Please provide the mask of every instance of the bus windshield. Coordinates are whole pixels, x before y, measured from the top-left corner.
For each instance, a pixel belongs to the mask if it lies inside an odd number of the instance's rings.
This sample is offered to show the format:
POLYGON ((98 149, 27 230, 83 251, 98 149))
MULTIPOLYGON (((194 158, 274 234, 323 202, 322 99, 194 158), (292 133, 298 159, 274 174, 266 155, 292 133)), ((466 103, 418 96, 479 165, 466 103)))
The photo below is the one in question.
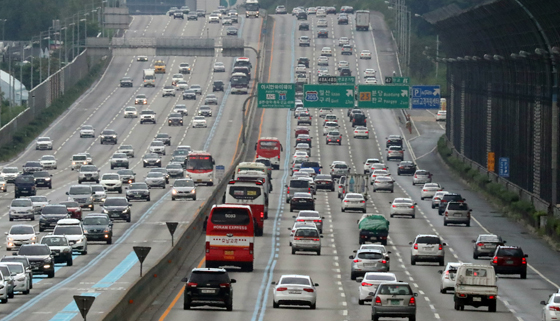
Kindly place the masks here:
POLYGON ((246 11, 257 11, 259 10, 259 6, 258 3, 250 2, 246 2, 245 7, 246 7, 246 11))
POLYGON ((212 157, 210 156, 189 156, 188 158, 186 170, 213 170, 213 164, 212 157))
POLYGON ((232 85, 232 86, 241 85, 248 85, 248 78, 246 75, 240 76, 242 75, 235 75, 237 76, 232 76, 230 80, 232 85))

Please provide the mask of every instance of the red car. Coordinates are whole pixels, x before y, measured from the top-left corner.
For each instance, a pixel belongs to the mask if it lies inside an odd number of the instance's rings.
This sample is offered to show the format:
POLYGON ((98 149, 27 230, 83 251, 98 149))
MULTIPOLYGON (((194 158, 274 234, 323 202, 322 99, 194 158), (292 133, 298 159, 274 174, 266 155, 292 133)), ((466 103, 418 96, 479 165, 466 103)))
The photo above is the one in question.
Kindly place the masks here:
POLYGON ((295 138, 296 138, 301 134, 309 135, 310 130, 309 129, 308 127, 302 126, 297 126, 295 130, 295 138))
POLYGON ((70 213, 71 218, 82 220, 82 210, 80 206, 77 202, 71 201, 67 201, 63 202, 60 202, 61 205, 66 205, 69 215, 70 213))

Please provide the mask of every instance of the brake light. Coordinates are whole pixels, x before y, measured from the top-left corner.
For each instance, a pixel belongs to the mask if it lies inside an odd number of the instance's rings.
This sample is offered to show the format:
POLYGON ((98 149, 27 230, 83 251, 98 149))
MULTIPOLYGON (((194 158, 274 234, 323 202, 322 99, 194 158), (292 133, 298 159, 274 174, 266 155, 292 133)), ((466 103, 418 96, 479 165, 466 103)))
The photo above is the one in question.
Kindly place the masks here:
POLYGON ((381 262, 382 264, 386 264, 388 262, 386 260, 382 260, 381 262))
POLYGON ((313 220, 313 222, 318 223, 322 222, 322 220, 313 220))
POLYGON ((522 262, 520 262, 524 265, 528 264, 527 263, 526 258, 522 258, 522 262))
POLYGON ((415 206, 411 206, 409 207, 413 209, 414 207, 415 206))
POLYGON ((397 205, 392 205, 393 208, 397 207, 395 206, 397 205))
POLYGON ((261 214, 261 218, 264 218, 264 212, 259 213, 261 214))
POLYGON ((229 288, 230 286, 230 284, 228 283, 221 283, 220 286, 222 288, 229 288))
POLYGON ((295 237, 294 240, 301 240, 301 237, 295 237))
POLYGON ((379 296, 378 295, 375 299, 375 303, 373 304, 378 305, 382 305, 382 302, 379 296))
POLYGON ((354 259, 353 261, 354 263, 358 263, 362 261, 359 259, 354 259))
MULTIPOLYGON (((287 190, 287 194, 291 193, 290 192, 290 188, 288 186, 287 190)), ((296 171, 295 168, 294 171, 296 171)))
POLYGON ((192 282, 188 282, 187 285, 189 287, 197 287, 197 283, 192 282))
POLYGON ((560 307, 553 306, 549 306, 549 310, 552 311, 560 311, 560 307))
POLYGON ((417 250, 418 250, 418 245, 416 242, 414 245, 414 249, 417 250))
POLYGON ((446 210, 445 214, 446 218, 448 216, 448 212, 446 210))
POLYGON ((306 292, 310 292, 310 293, 314 292, 314 289, 310 288, 304 288, 303 290, 306 292))
POLYGON ((251 242, 249 245, 249 253, 252 254, 254 253, 254 244, 251 242))
MULTIPOLYGON (((495 299, 495 296, 493 295, 491 295, 487 298, 491 299, 495 299)), ((560 311, 560 310, 559 309, 559 311, 560 311)))
POLYGON ((449 279, 449 271, 447 271, 449 270, 445 271, 445 279, 449 279))
POLYGON ((350 202, 348 200, 344 200, 345 203, 350 202))
POLYGON ((320 241, 320 239, 316 238, 314 238, 313 241, 320 241))
POLYGON ((415 173, 414 178, 417 178, 417 175, 415 173))
POLYGON ((480 242, 475 245, 481 247, 484 246, 484 243, 480 242))
POLYGON ((287 287, 279 287, 281 288, 277 288, 276 291, 286 291, 287 289, 287 287))
POLYGON ((410 306, 414 306, 416 305, 415 298, 416 297, 412 296, 409 301, 408 305, 410 306))
POLYGON ((302 219, 297 219, 298 222, 304 222, 304 220, 302 219))
POLYGON ((369 283, 363 282, 362 281, 361 286, 365 286, 370 287, 368 286, 372 286, 374 285, 369 283))
POLYGON ((206 242, 206 247, 205 245, 206 253, 209 253, 210 249, 210 242, 206 242))
POLYGON ((362 200, 361 203, 365 203, 365 200, 362 200))
POLYGON ((498 264, 498 258, 496 255, 493 259, 492 264, 498 264))
POLYGON ((309 186, 308 191, 309 192, 311 192, 311 188, 309 186))
POLYGON ((367 133, 369 133, 369 131, 364 132, 367 133))
POLYGON ((441 243, 439 246, 439 250, 443 250, 443 246, 441 243))
POLYGON ((298 121, 300 118, 301 117, 298 117, 298 121))

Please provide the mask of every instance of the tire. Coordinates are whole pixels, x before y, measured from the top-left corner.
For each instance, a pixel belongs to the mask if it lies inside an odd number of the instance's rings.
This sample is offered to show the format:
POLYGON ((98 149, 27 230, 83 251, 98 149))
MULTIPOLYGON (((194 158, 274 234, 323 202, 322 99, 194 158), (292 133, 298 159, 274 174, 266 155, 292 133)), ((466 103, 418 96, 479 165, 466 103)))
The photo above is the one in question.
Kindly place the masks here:
POLYGON ((447 226, 449 224, 445 221, 443 222, 444 226, 447 226))
POLYGON ((443 257, 439 262, 439 266, 444 266, 445 264, 443 257))
POLYGON ((366 209, 363 209, 362 212, 365 213, 366 213, 366 209))
POLYGON ((365 300, 359 300, 359 305, 364 305, 365 304, 365 300))
POLYGON ((411 257, 411 265, 416 265, 416 259, 415 261, 414 257, 411 257))
POLYGON ((454 308, 455 310, 459 310, 459 304, 457 300, 458 299, 455 299, 454 304, 454 308))
POLYGON ((434 209, 436 207, 433 205, 431 205, 431 208, 434 209))
POLYGON ((149 202, 151 200, 149 196, 146 200, 149 202))
POLYGON ((293 212, 293 209, 290 205, 290 212, 293 212))
POLYGON ((106 244, 110 245, 111 243, 112 245, 112 238, 111 238, 107 240, 106 244))
POLYGON ((48 274, 48 278, 54 278, 55 274, 54 270, 53 272, 49 272, 48 274))
POLYGON ((185 300, 183 305, 183 309, 186 310, 190 310, 190 302, 186 300, 185 300))
POLYGON ((14 298, 14 293, 12 289, 12 292, 8 294, 8 298, 14 298))
POLYGON ((176 198, 172 197, 172 201, 175 201, 175 199, 176 198))
POLYGON ((126 222, 131 222, 131 216, 129 215, 126 220, 126 222))
POLYGON ((73 264, 73 259, 71 256, 69 260, 67 260, 66 264, 67 262, 67 266, 72 266, 73 264))
POLYGON ((293 247, 291 253, 292 251, 292 255, 295 255, 296 253, 296 249, 294 248, 293 247))
POLYGON ((49 185, 49 189, 52 189, 52 185, 53 184, 49 185))
POLYGON ((29 289, 21 292, 25 295, 26 295, 30 293, 30 292, 31 291, 29 289))
POLYGON ((467 224, 466 222, 466 227, 470 227, 470 222, 468 222, 467 224))
MULTIPOLYGON (((121 187, 118 191, 119 194, 122 194, 122 189, 121 187)), ((93 210, 93 209, 92 208, 92 210, 93 210)))
POLYGON ((273 301, 273 308, 279 308, 279 304, 277 302, 273 301))
POLYGON ((491 312, 496 312, 496 302, 495 300, 491 302, 488 308, 488 311, 491 312))
POLYGON ((379 317, 377 316, 372 316, 372 321, 379 321, 379 317))
POLYGON ((315 310, 316 308, 316 303, 312 303, 314 304, 310 304, 310 309, 315 310))
POLYGON ((410 321, 416 321, 416 316, 411 316, 407 319, 410 321))
POLYGON ((440 288, 440 293, 445 294, 447 293, 447 290, 442 288, 441 290, 440 288))
POLYGON ((35 216, 33 215, 30 220, 33 221, 35 221, 35 216))
POLYGON ((345 212, 345 209, 343 208, 340 209, 342 210, 340 211, 345 212))
POLYGON ((351 272, 351 280, 356 280, 356 276, 357 277, 355 273, 351 272))
MULTIPOLYGON (((43 232, 44 230, 44 228, 40 227, 39 228, 39 232, 43 232)), ((10 220, 12 220, 11 218, 10 220)))
POLYGON ((522 279, 526 279, 527 277, 527 273, 525 270, 524 272, 520 274, 520 278, 522 279))
POLYGON ((232 311, 233 309, 233 303, 231 302, 226 305, 226 310, 228 311, 232 311))
POLYGON ((321 250, 319 250, 316 252, 319 257, 321 254, 321 250))

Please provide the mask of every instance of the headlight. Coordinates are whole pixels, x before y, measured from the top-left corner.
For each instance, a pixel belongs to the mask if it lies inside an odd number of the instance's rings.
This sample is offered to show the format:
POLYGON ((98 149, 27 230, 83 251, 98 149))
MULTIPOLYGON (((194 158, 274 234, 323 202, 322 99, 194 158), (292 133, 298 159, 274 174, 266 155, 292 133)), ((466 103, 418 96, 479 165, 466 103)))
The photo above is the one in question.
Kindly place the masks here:
POLYGON ((75 165, 77 163, 73 161, 72 164, 73 165, 75 165))
POLYGON ((50 178, 45 178, 46 181, 50 181, 52 179, 50 178))
POLYGON ((88 234, 89 232, 86 230, 83 231, 84 234, 88 234))
POLYGON ((115 138, 118 136, 114 135, 111 137, 115 138))
POLYGON ((174 188, 172 191, 172 194, 177 194, 177 192, 174 188))
POLYGON ((109 233, 110 232, 109 229, 105 229, 104 232, 105 233, 109 233))
POLYGON ((50 264, 46 264, 45 263, 44 268, 50 268, 50 264))
POLYGON ((33 241, 35 241, 37 239, 36 236, 34 236, 30 239, 33 241))
POLYGON ((192 193, 196 193, 196 190, 194 189, 190 192, 192 193))
POLYGON ((108 212, 105 208, 104 210, 103 208, 102 213, 108 213, 108 212))
POLYGON ((156 162, 160 162, 162 160, 158 159, 157 158, 156 162))
POLYGON ((11 241, 9 242, 13 241, 13 238, 12 237, 8 237, 8 241, 11 241))

